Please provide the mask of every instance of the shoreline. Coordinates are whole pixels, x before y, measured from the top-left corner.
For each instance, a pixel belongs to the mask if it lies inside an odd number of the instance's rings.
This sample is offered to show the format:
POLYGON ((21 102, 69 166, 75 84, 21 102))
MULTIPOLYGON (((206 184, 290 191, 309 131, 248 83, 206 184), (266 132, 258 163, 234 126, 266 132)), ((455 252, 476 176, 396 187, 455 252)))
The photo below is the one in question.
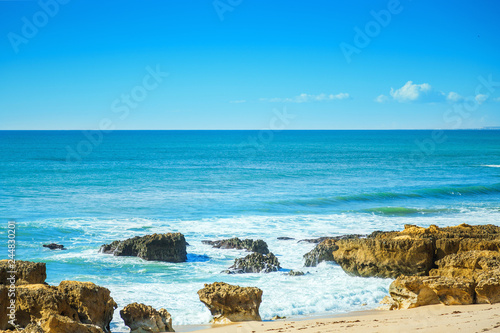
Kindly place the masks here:
POLYGON ((317 318, 313 316, 272 321, 253 322, 241 322, 224 325, 188 325, 175 327, 177 332, 223 333, 252 333, 275 332, 299 332, 303 333, 332 332, 358 332, 362 333, 373 332, 400 332, 403 327, 405 331, 432 332, 460 331, 465 332, 483 332, 500 330, 500 303, 495 304, 445 305, 431 305, 403 310, 373 310, 359 311, 317 318), (184 327, 192 329, 185 330, 184 327))

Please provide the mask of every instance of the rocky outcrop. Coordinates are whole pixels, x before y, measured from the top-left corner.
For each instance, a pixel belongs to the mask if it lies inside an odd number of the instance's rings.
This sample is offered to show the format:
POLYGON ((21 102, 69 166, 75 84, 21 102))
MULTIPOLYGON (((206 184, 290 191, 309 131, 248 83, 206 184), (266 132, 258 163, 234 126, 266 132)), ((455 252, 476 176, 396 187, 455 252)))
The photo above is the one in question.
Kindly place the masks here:
POLYGON ((324 260, 333 261, 339 264, 347 273, 361 276, 390 277, 395 278, 401 275, 408 275, 423 276, 428 275, 431 269, 435 267, 435 261, 443 258, 451 254, 476 250, 500 251, 500 227, 491 225, 475 226, 463 224, 457 226, 440 228, 434 225, 427 228, 410 225, 405 225, 405 229, 400 232, 375 232, 365 237, 358 237, 354 236, 337 239, 332 238, 319 243, 315 249, 304 256, 306 266, 312 266, 324 260))
POLYGON ((12 266, 12 262, 8 260, 0 260, 0 285, 5 284, 10 284, 10 282, 6 279, 11 277, 11 273, 7 272, 15 270, 15 285, 34 284, 41 284, 45 283, 46 275, 46 264, 44 263, 24 261, 15 261, 15 266, 12 266))
POLYGON ((234 263, 229 269, 229 273, 261 273, 259 272, 268 273, 277 271, 281 268, 279 261, 273 253, 269 253, 268 255, 264 255, 259 253, 252 253, 243 258, 235 259, 234 263))
MULTIPOLYGON (((89 282, 63 281, 58 287, 42 284, 16 285, 16 295, 15 316, 16 324, 22 327, 37 325, 43 329, 45 333, 74 332, 96 333, 109 332, 109 327, 116 304, 110 296, 109 290, 89 282)), ((3 311, 0 315, 0 329, 13 329, 12 325, 8 324, 7 314, 3 311)), ((8 300, 6 290, 8 286, 0 286, 0 304, 7 304, 8 300)))
POLYGON ((43 247, 50 248, 48 249, 54 250, 58 249, 63 250, 67 249, 64 246, 64 245, 53 243, 49 243, 51 244, 43 244, 43 247))
POLYGON ((327 239, 318 244, 315 248, 303 256, 305 260, 305 267, 314 267, 321 262, 326 261, 333 261, 333 252, 339 249, 338 247, 333 239, 327 239))
POLYGON ((143 304, 133 303, 126 306, 120 313, 121 318, 124 320, 126 326, 130 327, 130 333, 148 333, 171 332, 175 332, 172 326, 172 322, 171 315, 163 308, 158 311, 152 307, 143 304))
POLYGON ((198 291, 199 298, 209 309, 213 317, 212 323, 223 323, 247 321, 261 321, 259 309, 262 299, 262 290, 255 287, 242 287, 228 284, 221 282, 216 282, 212 284, 205 284, 204 288, 198 291))
POLYGON ((492 304, 500 302, 500 269, 496 269, 492 270, 483 272, 476 277, 476 282, 477 284, 475 288, 476 296, 476 302, 482 304, 492 304))
POLYGON ((415 276, 401 276, 392 282, 389 288, 390 298, 384 300, 384 304, 389 304, 392 309, 407 309, 427 305, 437 304, 452 305, 465 305, 474 303, 474 281, 470 279, 462 278, 434 277, 424 276, 425 277, 415 276))
POLYGON ((238 238, 227 239, 214 241, 201 241, 205 244, 211 245, 215 248, 228 249, 245 249, 250 252, 255 252, 263 254, 268 254, 269 252, 268 248, 267 243, 262 240, 244 239, 242 240, 238 238))
POLYGON ((136 237, 121 241, 115 241, 110 244, 106 244, 101 247, 100 252, 110 254, 117 256, 136 256, 145 260, 173 262, 183 262, 187 261, 186 242, 184 236, 180 233, 169 233, 165 234, 159 234, 147 235, 142 237, 136 236, 136 237))
POLYGON ((500 269, 500 252, 492 251, 482 251, 472 250, 474 251, 460 252, 448 255, 436 262, 438 268, 432 269, 429 273, 430 276, 461 277, 469 278, 474 280, 482 273, 496 269, 500 269))

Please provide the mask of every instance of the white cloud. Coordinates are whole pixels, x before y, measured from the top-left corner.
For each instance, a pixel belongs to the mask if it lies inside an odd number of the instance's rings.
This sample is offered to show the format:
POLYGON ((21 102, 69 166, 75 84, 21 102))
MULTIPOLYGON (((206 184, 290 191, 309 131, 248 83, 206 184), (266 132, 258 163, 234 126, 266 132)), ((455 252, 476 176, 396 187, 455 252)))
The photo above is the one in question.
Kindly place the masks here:
POLYGON ((482 104, 483 103, 487 100, 489 96, 484 94, 479 94, 475 96, 475 99, 478 104, 482 104))
POLYGON ((235 101, 231 101, 228 103, 241 104, 239 103, 244 103, 247 101, 245 100, 233 100, 235 101))
POLYGON ((493 101, 500 102, 500 97, 498 97, 493 99, 495 100, 493 101))
POLYGON ((447 100, 451 102, 456 102, 460 101, 464 99, 463 96, 462 96, 455 92, 449 92, 447 96, 446 97, 447 100))
POLYGON ((390 94, 393 98, 395 100, 399 102, 409 102, 416 101, 420 99, 425 95, 431 92, 431 86, 427 83, 419 84, 415 84, 411 81, 408 81, 404 86, 398 89, 391 88, 390 94))
POLYGON ((389 101, 389 97, 388 97, 384 95, 379 95, 376 99, 375 97, 375 102, 380 103, 384 103, 389 101))
POLYGON ((261 98, 260 101, 275 102, 303 103, 308 102, 326 101, 339 100, 347 99, 351 96, 347 93, 329 94, 322 93, 317 95, 314 95, 303 93, 299 95, 291 98, 261 98))

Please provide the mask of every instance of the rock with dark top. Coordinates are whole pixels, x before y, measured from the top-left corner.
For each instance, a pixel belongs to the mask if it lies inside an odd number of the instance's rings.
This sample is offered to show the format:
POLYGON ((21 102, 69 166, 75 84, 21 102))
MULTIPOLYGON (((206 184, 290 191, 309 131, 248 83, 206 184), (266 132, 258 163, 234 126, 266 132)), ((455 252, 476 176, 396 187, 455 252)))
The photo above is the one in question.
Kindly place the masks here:
POLYGON ((287 237, 277 237, 277 240, 295 240, 295 238, 287 237))
POLYGON ((287 275, 292 276, 301 276, 305 275, 305 273, 301 271, 298 271, 290 270, 287 275))
POLYGON ((110 244, 106 244, 101 247, 100 252, 110 254, 117 256, 136 256, 146 260, 172 262, 183 262, 187 261, 186 242, 184 236, 180 233, 169 233, 165 234, 159 234, 147 235, 142 237, 136 236, 136 237, 121 241, 115 241, 110 244))
POLYGON ((234 264, 228 269, 235 273, 261 273, 259 272, 268 273, 277 271, 281 268, 278 260, 274 254, 272 253, 265 255, 258 253, 252 253, 243 258, 235 259, 234 264))
POLYGON ((314 267, 318 264, 324 261, 333 261, 333 251, 337 251, 338 247, 333 239, 328 239, 323 241, 319 244, 312 250, 303 256, 305 260, 305 267, 314 267))
POLYGON ((211 245, 215 248, 226 249, 239 249, 237 250, 245 249, 250 252, 254 252, 264 254, 268 254, 269 252, 268 248, 267 243, 262 240, 244 239, 242 240, 238 238, 232 238, 230 239, 218 240, 214 241, 206 240, 202 241, 203 244, 211 245))
POLYGON ((171 316, 167 310, 163 309, 158 310, 146 305, 138 303, 133 303, 126 306, 120 313, 121 318, 124 320, 126 326, 130 327, 130 333, 146 333, 175 332, 172 326, 172 321, 171 316))
POLYGON ((43 244, 43 247, 50 248, 48 249, 54 250, 58 249, 62 250, 66 250, 66 248, 64 248, 64 245, 53 243, 49 243, 51 244, 43 244))
POLYGON ((46 273, 46 265, 45 263, 16 260, 14 265, 11 260, 0 260, 0 285, 5 284, 10 284, 10 281, 6 280, 12 275, 8 271, 15 271, 15 285, 36 284, 44 284, 47 276, 46 273))
POLYGON ((327 237, 323 237, 308 239, 304 239, 297 241, 300 242, 304 242, 318 244, 324 241, 329 240, 351 239, 357 238, 366 237, 366 235, 356 234, 348 234, 346 235, 335 236, 327 237))

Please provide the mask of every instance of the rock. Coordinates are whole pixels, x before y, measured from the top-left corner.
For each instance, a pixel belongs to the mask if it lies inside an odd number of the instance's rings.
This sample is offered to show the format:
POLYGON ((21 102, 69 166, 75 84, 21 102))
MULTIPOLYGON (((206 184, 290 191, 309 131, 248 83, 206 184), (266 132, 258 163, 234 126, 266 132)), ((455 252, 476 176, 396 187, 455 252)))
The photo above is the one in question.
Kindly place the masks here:
POLYGON ((95 325, 89 324, 83 324, 75 320, 73 320, 68 317, 57 314, 53 314, 41 320, 41 326, 42 332, 49 333, 69 333, 67 332, 76 333, 103 333, 104 331, 99 327, 95 325))
POLYGON ((141 237, 137 236, 123 241, 115 241, 110 244, 106 244, 101 247, 100 252, 110 254, 117 256, 136 256, 146 260, 173 262, 183 262, 187 261, 186 242, 184 236, 180 233, 168 233, 166 234, 158 234, 148 235, 141 237))
POLYGON ((204 288, 198 291, 199 298, 209 309, 213 317, 212 323, 223 323, 247 321, 261 321, 259 309, 262 299, 262 290, 255 287, 242 287, 228 284, 221 282, 216 282, 212 284, 205 284, 204 288))
POLYGON ((323 241, 319 244, 312 250, 303 256, 305 260, 305 267, 314 267, 318 264, 323 261, 333 261, 333 251, 337 251, 338 247, 333 239, 328 239, 323 241))
POLYGON ((277 237, 277 240, 295 240, 295 238, 287 237, 277 237))
POLYGON ((237 273, 261 273, 259 272, 268 273, 277 271, 281 268, 278 260, 273 253, 269 253, 268 255, 264 255, 259 253, 252 253, 243 258, 235 259, 234 263, 229 269, 237 273))
POLYGON ((12 275, 7 271, 12 271, 14 268, 16 272, 15 277, 16 279, 15 284, 17 285, 32 284, 41 284, 45 283, 46 275, 46 267, 45 263, 32 262, 26 261, 15 261, 15 268, 9 262, 9 260, 0 260, 0 284, 7 284, 11 283, 6 279, 12 275))
POLYGON ((329 237, 322 237, 310 239, 304 239, 297 241, 300 242, 314 243, 318 244, 327 240, 333 240, 348 239, 357 238, 366 237, 366 235, 356 234, 346 234, 348 235, 344 235, 329 237))
POLYGON ((395 309, 406 309, 426 305, 438 304, 451 305, 463 305, 472 304, 474 300, 474 280, 463 278, 456 278, 420 276, 401 276, 392 282, 389 288, 389 293, 392 299, 385 299, 383 303, 389 304, 395 309))
POLYGON ((70 306, 76 310, 80 321, 85 324, 92 324, 101 327, 105 332, 109 332, 109 325, 113 316, 114 310, 118 306, 110 296, 110 291, 106 288, 98 286, 90 282, 67 281, 63 281, 59 284, 58 289, 66 298, 70 306))
POLYGON ((301 276, 305 275, 305 273, 301 271, 298 271, 290 270, 287 275, 292 276, 301 276))
POLYGON ((322 242, 312 251, 305 255, 306 267, 325 260, 333 261, 340 265, 347 273, 367 277, 390 277, 395 278, 400 275, 408 275, 423 276, 428 275, 431 269, 435 267, 434 262, 450 254, 475 250, 481 250, 500 251, 500 227, 490 225, 474 226, 463 224, 457 226, 441 228, 433 225, 427 228, 410 225, 405 225, 405 230, 398 232, 394 231, 386 232, 377 231, 366 237, 346 237, 339 239, 330 239, 322 242))
POLYGON ((124 320, 126 326, 130 327, 130 333, 148 333, 171 332, 175 332, 172 326, 172 322, 171 315, 163 308, 158 311, 152 307, 143 304, 133 303, 126 306, 120 313, 121 318, 124 320))
POLYGON ((464 277, 472 279, 476 279, 478 275, 484 272, 500 268, 500 252, 492 251, 482 251, 472 250, 474 251, 460 252, 448 255, 436 262, 438 268, 432 269, 429 273, 430 276, 460 277, 464 277))
POLYGON ((246 249, 247 251, 260 253, 263 254, 268 254, 269 252, 268 248, 267 243, 262 240, 245 239, 241 240, 238 238, 227 239, 214 241, 201 241, 205 244, 211 245, 215 248, 228 249, 246 249))
POLYGON ((43 244, 43 247, 50 248, 48 249, 54 250, 58 249, 62 250, 66 250, 66 248, 64 248, 64 245, 62 245, 54 243, 49 243, 51 244, 43 244))
MULTIPOLYGON (((109 295, 109 290, 89 282, 63 281, 58 287, 41 284, 20 285, 16 287, 16 323, 21 327, 27 327, 35 322, 47 333, 62 332, 75 332, 96 333, 109 332, 109 326, 116 304, 109 295)), ((7 322, 7 313, 1 311, 0 316, 0 329, 10 329, 14 328, 7 322)), ((2 285, 0 289, 0 304, 7 304, 8 300, 6 291, 8 286, 2 285)))
POLYGON ((500 269, 497 269, 486 271, 480 274, 476 278, 476 282, 477 284, 475 289, 476 295, 476 302, 480 304, 492 304, 500 302, 500 269))
POLYGON ((278 315, 274 316, 271 320, 276 320, 287 319, 285 318, 287 317, 283 316, 284 317, 278 315))

